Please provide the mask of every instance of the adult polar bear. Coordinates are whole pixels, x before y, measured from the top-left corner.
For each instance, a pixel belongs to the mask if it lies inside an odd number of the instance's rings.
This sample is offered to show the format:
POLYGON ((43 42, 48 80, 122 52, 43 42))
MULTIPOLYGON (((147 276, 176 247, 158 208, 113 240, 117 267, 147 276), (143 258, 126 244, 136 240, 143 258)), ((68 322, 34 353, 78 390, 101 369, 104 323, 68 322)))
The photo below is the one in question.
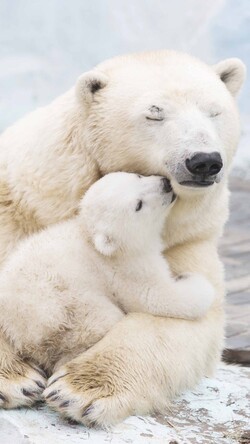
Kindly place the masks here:
MULTIPOLYGON (((159 174, 168 176, 179 198, 168 220, 168 228, 165 233, 166 254, 173 271, 178 274, 188 271, 203 273, 215 287, 217 295, 216 301, 206 317, 199 321, 190 321, 167 319, 141 314, 127 315, 96 345, 60 369, 52 377, 50 383, 62 394, 64 401, 56 407, 65 414, 88 424, 104 425, 116 422, 133 413, 140 414, 164 408, 171 397, 183 390, 192 387, 204 375, 212 372, 219 358, 223 340, 223 269, 217 254, 217 242, 228 213, 227 176, 239 136, 239 120, 234 98, 243 83, 245 72, 244 66, 239 59, 229 59, 211 67, 187 55, 169 51, 158 51, 115 58, 101 64, 94 70, 80 77, 75 90, 71 90, 48 106, 29 115, 7 130, 0 138, 1 207, 0 232, 1 258, 2 262, 21 238, 43 227, 74 215, 80 198, 93 181, 108 172, 122 170, 146 174, 159 174)), ((17 387, 30 375, 26 365, 16 358, 10 345, 2 340, 0 351, 0 378, 17 387)))

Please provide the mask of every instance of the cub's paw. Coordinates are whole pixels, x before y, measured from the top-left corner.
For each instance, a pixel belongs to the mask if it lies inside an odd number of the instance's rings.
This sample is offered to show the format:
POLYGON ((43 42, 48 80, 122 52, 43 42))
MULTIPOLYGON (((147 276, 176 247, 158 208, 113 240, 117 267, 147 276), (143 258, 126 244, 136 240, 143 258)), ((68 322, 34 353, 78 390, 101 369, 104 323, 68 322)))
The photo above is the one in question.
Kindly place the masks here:
POLYGON ((52 375, 48 382, 48 386, 43 395, 46 402, 51 408, 59 412, 60 414, 90 427, 103 428, 121 421, 133 413, 126 394, 116 393, 116 388, 112 381, 112 374, 109 379, 107 372, 107 368, 103 368, 103 374, 101 368, 97 369, 93 360, 93 365, 88 361, 79 364, 70 364, 63 367, 58 371, 52 375))
POLYGON ((187 287, 187 289, 190 294, 190 306, 194 306, 194 313, 195 317, 201 317, 205 315, 211 306, 215 298, 215 290, 212 284, 203 276, 199 274, 191 274, 191 273, 186 276, 186 278, 184 282, 187 287))
POLYGON ((0 368, 0 408, 9 409, 24 406, 30 406, 42 398, 42 394, 46 386, 46 381, 44 372, 37 367, 33 367, 25 363, 20 363, 14 372, 6 371, 2 371, 0 368))

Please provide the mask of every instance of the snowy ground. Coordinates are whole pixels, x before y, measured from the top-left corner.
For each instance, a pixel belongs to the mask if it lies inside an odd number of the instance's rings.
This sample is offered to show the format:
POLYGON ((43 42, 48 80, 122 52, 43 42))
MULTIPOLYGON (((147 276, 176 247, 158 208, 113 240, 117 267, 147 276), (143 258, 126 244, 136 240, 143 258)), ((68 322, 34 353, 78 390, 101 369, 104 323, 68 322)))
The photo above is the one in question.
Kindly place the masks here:
POLYGON ((99 431, 88 429, 80 425, 72 425, 61 419, 56 414, 42 407, 31 410, 22 409, 14 411, 0 411, 0 444, 80 444, 85 442, 89 444, 103 444, 107 443, 122 444, 233 444, 250 442, 249 423, 249 387, 250 369, 231 366, 222 365, 214 379, 205 378, 195 390, 184 395, 177 401, 166 415, 158 415, 154 417, 130 417, 123 423, 106 431, 99 431))

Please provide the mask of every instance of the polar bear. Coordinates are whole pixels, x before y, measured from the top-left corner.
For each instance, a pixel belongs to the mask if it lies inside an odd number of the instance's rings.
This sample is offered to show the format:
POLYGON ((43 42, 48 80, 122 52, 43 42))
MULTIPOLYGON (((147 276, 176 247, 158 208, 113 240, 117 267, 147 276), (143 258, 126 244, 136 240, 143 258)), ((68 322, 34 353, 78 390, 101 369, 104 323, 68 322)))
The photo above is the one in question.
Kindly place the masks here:
MULTIPOLYGON (((205 276, 215 288, 215 302, 204 318, 195 321, 161 318, 144 313, 130 314, 120 321, 94 346, 63 366, 52 377, 50 383, 68 399, 68 407, 64 407, 64 414, 78 418, 85 424, 105 425, 120 421, 128 415, 148 413, 154 410, 163 410, 173 396, 195 385, 203 375, 211 373, 218 362, 223 344, 224 316, 223 304, 224 294, 223 267, 217 253, 218 240, 228 215, 228 195, 227 178, 240 134, 239 118, 235 98, 243 83, 245 75, 245 66, 239 59, 228 59, 210 66, 186 54, 162 50, 118 57, 102 63, 91 71, 82 75, 74 88, 47 106, 32 113, 5 131, 0 137, 0 253, 2 262, 22 238, 42 228, 73 216, 76 212, 80 198, 90 185, 106 173, 124 171, 147 175, 159 175, 168 177, 178 198, 169 216, 164 236, 165 253, 173 273, 177 275, 187 272, 199 273, 205 276), (78 406, 88 401, 91 410, 83 416, 80 408, 72 413, 72 404, 75 399, 78 406)), ((26 371, 14 357, 12 349, 1 336, 0 359, 0 377, 17 382, 21 374, 25 377, 26 371)))
MULTIPOLYGON (((65 361, 65 355, 75 356, 99 341, 127 312, 142 312, 160 316, 167 316, 188 319, 196 319, 205 315, 213 300, 213 287, 202 275, 190 274, 181 279, 175 280, 171 275, 166 261, 161 253, 162 249, 161 233, 167 216, 176 199, 168 180, 157 176, 146 177, 129 173, 110 173, 93 184, 85 195, 80 205, 79 214, 74 218, 57 224, 31 236, 20 243, 4 264, 0 277, 0 327, 6 339, 12 346, 19 359, 30 361, 50 374, 65 361)), ((44 386, 44 382, 34 377, 29 380, 25 378, 17 391, 12 385, 0 380, 0 407, 9 408, 31 404, 37 400, 44 386)), ((51 405, 54 400, 49 389, 46 395, 51 405)))

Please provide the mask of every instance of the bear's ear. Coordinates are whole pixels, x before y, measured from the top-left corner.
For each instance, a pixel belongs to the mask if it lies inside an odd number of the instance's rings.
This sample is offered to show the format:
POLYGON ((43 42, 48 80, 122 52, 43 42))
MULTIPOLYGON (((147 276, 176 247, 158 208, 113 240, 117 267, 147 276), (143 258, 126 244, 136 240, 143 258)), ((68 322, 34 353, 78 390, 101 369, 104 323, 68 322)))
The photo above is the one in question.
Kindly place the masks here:
POLYGON ((96 250, 100 252, 102 254, 106 256, 111 256, 115 253, 117 249, 117 245, 114 239, 113 239, 109 236, 106 234, 102 233, 98 233, 94 235, 94 239, 93 239, 96 250))
POLYGON ((238 93, 245 79, 246 73, 246 68, 244 64, 240 59, 236 58, 231 58, 222 61, 215 65, 214 64, 214 69, 220 78, 222 82, 224 82, 230 93, 234 96, 238 93))
POLYGON ((85 103, 90 104, 93 100, 95 93, 106 86, 108 82, 108 78, 102 73, 97 70, 92 70, 81 75, 78 79, 76 85, 76 95, 79 100, 85 103))

